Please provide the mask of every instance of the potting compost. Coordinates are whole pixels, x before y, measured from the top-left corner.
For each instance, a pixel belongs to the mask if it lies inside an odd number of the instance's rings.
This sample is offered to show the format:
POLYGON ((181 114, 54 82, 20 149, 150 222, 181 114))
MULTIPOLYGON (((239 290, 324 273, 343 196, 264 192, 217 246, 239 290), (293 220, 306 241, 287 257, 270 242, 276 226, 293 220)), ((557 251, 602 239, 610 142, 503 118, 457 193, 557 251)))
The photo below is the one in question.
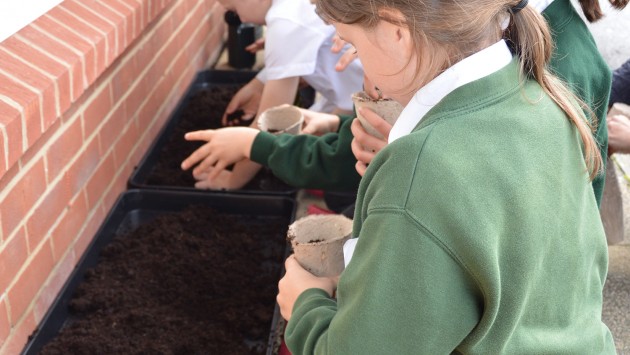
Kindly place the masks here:
MULTIPOLYGON (((204 88, 192 94, 188 100, 183 104, 177 124, 172 131, 169 139, 162 147, 158 160, 145 180, 147 184, 160 186, 165 185, 187 187, 193 187, 196 182, 190 171, 183 171, 180 166, 183 160, 206 142, 193 141, 191 142, 184 139, 185 133, 198 130, 222 128, 221 122, 222 116, 230 100, 240 87, 239 85, 223 85, 221 86, 204 88)), ((280 180, 274 177, 270 170, 264 168, 242 189, 247 190, 280 191, 287 190, 288 186, 280 180)), ((249 125, 249 121, 237 120, 242 116, 243 111, 233 113, 229 118, 240 125, 249 125)))
POLYGON ((285 239, 287 227, 282 218, 269 218, 259 219, 255 216, 222 214, 206 207, 193 207, 180 212, 161 215, 131 231, 121 233, 102 250, 98 264, 88 271, 70 304, 71 319, 54 339, 43 348, 40 354, 262 354, 266 352, 274 310, 277 288, 287 245, 285 239))

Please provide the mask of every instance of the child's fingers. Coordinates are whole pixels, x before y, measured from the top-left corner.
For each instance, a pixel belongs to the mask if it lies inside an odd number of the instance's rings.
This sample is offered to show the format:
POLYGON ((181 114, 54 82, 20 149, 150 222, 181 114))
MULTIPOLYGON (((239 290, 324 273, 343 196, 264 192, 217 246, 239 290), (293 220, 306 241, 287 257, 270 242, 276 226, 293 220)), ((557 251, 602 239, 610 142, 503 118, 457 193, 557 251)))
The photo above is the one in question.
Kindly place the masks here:
POLYGON ((373 111, 367 108, 361 107, 359 110, 362 116, 383 136, 386 141, 392 128, 392 125, 373 111))
POLYGON ((331 47, 331 52, 334 53, 339 53, 346 43, 345 41, 340 38, 336 33, 332 38, 333 43, 331 47))
POLYGON ((351 150, 353 154, 357 160, 360 160, 358 156, 361 155, 364 150, 360 143, 359 143, 356 139, 356 138, 351 141, 351 150))
POLYGON ((212 138, 213 130, 198 130, 200 131, 195 131, 187 132, 184 137, 185 140, 190 141, 194 141, 203 140, 208 141, 212 138))
POLYGON ((222 189, 217 187, 210 181, 212 180, 201 180, 197 182, 194 185, 196 189, 211 190, 218 190, 222 189))
POLYGON ((338 61, 335 66, 335 70, 340 72, 346 69, 350 63, 356 59, 357 55, 353 47, 349 49, 342 55, 338 61))
POLYGON ((295 254, 291 254, 285 261, 285 270, 286 270, 294 266, 297 262, 295 259, 295 254))
POLYGON ((206 180, 208 178, 208 174, 210 174, 206 171, 193 171, 193 177, 198 181, 206 180))
POLYGON ((224 126, 228 125, 229 121, 228 116, 232 114, 238 109, 240 105, 240 101, 238 98, 238 96, 234 96, 227 106, 222 117, 222 125, 224 126))
POLYGON ((355 163, 355 168, 359 175, 362 176, 363 176, 367 168, 367 165, 364 163, 360 161, 357 161, 356 165, 355 163))
MULTIPOLYGON (((214 168, 214 167, 219 159, 219 157, 216 153, 212 152, 209 152, 205 158, 193 169, 200 173, 204 171, 210 171, 210 169, 214 168)), ((214 172, 210 172, 211 180, 214 172)), ((213 175, 216 177, 216 174, 213 175)))
POLYGON ((196 150, 188 157, 181 163, 181 166, 182 170, 188 170, 188 169, 196 164, 203 159, 209 154, 210 150, 207 143, 196 150))
POLYGON ((376 154, 366 149, 355 139, 353 139, 351 143, 351 149, 356 159, 366 165, 370 163, 376 154))
POLYGON ((377 138, 366 132, 359 121, 355 120, 351 126, 351 131, 353 132, 354 138, 363 149, 361 150, 368 150, 373 153, 377 153, 379 151, 387 144, 384 140, 377 138))
POLYGON ((223 160, 219 160, 212 166, 212 170, 211 170, 208 175, 208 179, 211 180, 216 178, 226 169, 229 164, 225 161, 223 160))

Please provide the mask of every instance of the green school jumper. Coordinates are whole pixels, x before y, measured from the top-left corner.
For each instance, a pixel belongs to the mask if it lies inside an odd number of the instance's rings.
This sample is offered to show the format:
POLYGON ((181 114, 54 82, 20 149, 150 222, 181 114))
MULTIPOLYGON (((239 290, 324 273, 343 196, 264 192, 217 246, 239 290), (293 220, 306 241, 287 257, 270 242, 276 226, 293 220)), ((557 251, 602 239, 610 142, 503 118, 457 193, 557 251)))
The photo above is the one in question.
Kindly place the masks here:
MULTIPOLYGON (((350 191, 356 189, 361 178, 355 170, 356 159, 351 151, 350 143, 353 138, 348 117, 344 117, 339 132, 326 135, 319 139, 315 137, 282 135, 277 137, 264 133, 259 134, 252 145, 251 156, 252 160, 270 168, 276 176, 295 187, 350 191)), ((551 29, 557 47, 550 64, 552 71, 570 85, 575 91, 595 112, 598 119, 598 126, 595 138, 600 144, 602 156, 606 158, 608 137, 605 121, 607 106, 611 85, 611 71, 603 59, 588 29, 571 4, 569 0, 555 0, 543 13, 551 29)), ((603 192, 604 174, 593 180, 593 189, 599 206, 603 192)))
POLYGON ((274 175, 290 185, 301 188, 322 189, 337 191, 356 191, 361 178, 355 169, 356 159, 351 150, 351 142, 353 137, 350 127, 353 116, 340 116, 340 127, 338 132, 326 134, 320 137, 309 135, 301 135, 295 136, 286 134, 275 136, 266 132, 260 132, 255 139, 250 154, 252 160, 270 168, 274 175))
POLYGON ((292 354, 442 354, 455 353, 478 354, 615 354, 612 335, 601 320, 603 287, 607 270, 607 245, 594 196, 588 180, 577 130, 534 80, 519 85, 517 63, 513 62, 497 72, 456 89, 428 112, 412 133, 396 140, 380 152, 370 165, 360 184, 353 231, 358 240, 352 259, 340 278, 335 301, 322 290, 309 288, 297 298, 284 338, 292 354))
MULTIPOLYGON (((600 146, 600 152, 603 158, 603 162, 606 163, 608 144, 608 136, 606 118, 608 103, 612 82, 612 74, 609 67, 601 55, 589 30, 569 0, 554 0, 542 13, 551 28, 553 40, 556 47, 550 65, 551 71, 563 80, 593 111, 597 119, 597 129, 594 135, 600 146)), ((605 176, 603 173, 591 182, 599 207, 603 193, 605 176)), ((602 171, 606 171, 604 166, 602 171)))

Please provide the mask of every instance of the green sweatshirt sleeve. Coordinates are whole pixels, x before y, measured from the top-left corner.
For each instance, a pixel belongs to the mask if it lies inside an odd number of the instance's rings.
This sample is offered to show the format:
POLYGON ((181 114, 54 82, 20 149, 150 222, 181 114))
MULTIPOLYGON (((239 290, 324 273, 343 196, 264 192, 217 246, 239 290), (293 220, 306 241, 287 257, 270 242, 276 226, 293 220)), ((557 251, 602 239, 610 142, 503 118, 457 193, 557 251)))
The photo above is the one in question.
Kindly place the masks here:
POLYGON ((481 295, 470 275, 426 230, 422 231, 417 222, 402 210, 373 210, 363 223, 353 258, 342 274, 337 288, 337 301, 330 298, 323 291, 310 289, 301 294, 295 304, 285 334, 285 340, 292 354, 450 354, 479 322, 483 306, 481 295))
POLYGON ((292 186, 300 188, 323 189, 338 191, 352 191, 358 188, 360 177, 355 169, 356 159, 351 150, 351 142, 353 137, 350 127, 352 119, 348 116, 341 118, 339 131, 335 133, 329 133, 319 137, 311 135, 295 135, 284 134, 277 136, 261 131, 255 138, 251 151, 251 160, 270 168, 275 176, 292 186))

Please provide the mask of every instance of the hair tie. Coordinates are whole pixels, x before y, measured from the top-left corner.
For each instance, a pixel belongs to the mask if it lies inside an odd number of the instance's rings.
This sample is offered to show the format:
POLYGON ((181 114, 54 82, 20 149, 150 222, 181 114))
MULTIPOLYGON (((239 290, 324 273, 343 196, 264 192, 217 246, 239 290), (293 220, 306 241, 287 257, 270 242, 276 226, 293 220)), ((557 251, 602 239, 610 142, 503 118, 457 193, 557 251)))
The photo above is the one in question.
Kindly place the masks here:
POLYGON ((510 8, 510 12, 513 14, 516 14, 528 5, 528 0, 521 0, 518 4, 510 8))

